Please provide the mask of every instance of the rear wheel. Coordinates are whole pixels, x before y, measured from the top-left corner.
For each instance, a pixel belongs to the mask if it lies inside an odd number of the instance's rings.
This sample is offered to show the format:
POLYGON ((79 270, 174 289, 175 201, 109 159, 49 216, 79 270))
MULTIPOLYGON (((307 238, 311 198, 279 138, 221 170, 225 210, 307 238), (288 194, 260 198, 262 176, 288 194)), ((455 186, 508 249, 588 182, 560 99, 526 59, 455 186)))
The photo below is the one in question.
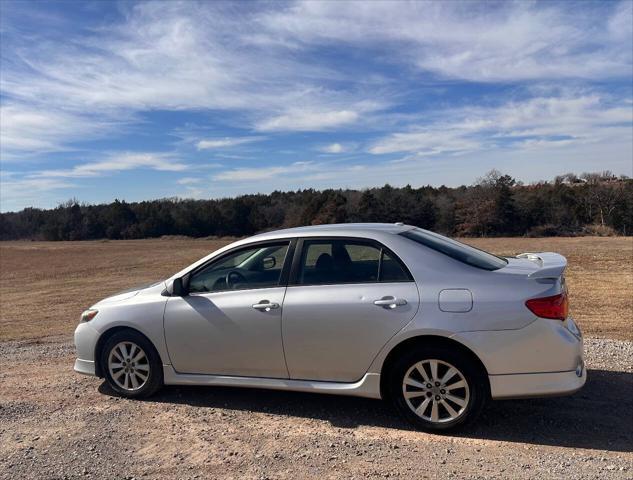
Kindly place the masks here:
POLYGON ((469 357, 461 352, 439 347, 425 347, 406 352, 393 365, 389 374, 389 395, 396 408, 402 416, 417 427, 429 431, 438 431, 452 429, 474 420, 483 408, 488 395, 485 375, 469 357))
POLYGON ((132 330, 126 330, 114 333, 106 342, 102 351, 101 362, 106 379, 111 388, 121 395, 130 398, 139 398, 146 397, 152 394, 162 386, 162 366, 158 355, 153 346, 144 336, 132 330))

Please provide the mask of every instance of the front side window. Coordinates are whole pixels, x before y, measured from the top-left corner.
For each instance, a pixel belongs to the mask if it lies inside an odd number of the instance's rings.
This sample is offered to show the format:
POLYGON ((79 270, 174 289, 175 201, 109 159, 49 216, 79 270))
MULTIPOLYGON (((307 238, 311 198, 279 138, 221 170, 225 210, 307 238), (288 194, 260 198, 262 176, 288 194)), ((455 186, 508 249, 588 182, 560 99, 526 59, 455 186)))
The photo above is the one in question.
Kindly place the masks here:
POLYGON ((409 281, 410 277, 399 261, 380 246, 367 242, 351 240, 304 240, 298 280, 298 284, 309 285, 364 283, 409 281))
POLYGON ((278 285, 289 243, 284 242, 279 244, 248 247, 225 255, 192 275, 189 282, 189 293, 196 293, 251 289, 273 287, 278 285))
POLYGON ((507 265, 507 260, 471 246, 458 242, 454 240, 419 228, 416 228, 402 233, 400 235, 441 253, 461 262, 480 269, 489 270, 497 270, 507 265))

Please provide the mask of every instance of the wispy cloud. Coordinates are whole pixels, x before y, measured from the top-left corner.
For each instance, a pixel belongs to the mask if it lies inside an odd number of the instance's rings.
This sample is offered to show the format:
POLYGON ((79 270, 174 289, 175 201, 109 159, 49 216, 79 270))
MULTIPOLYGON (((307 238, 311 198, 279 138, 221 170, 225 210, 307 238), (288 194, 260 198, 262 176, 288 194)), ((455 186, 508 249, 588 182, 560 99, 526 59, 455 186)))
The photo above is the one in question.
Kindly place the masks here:
POLYGON ((286 166, 266 166, 259 168, 244 168, 232 169, 221 172, 212 177, 216 181, 233 182, 249 182, 276 178, 283 175, 288 175, 303 174, 309 171, 313 171, 318 167, 312 162, 295 162, 286 166))
POLYGON ((422 126, 411 126, 409 131, 393 133, 375 142, 369 149, 370 154, 383 154, 406 152, 425 155, 467 152, 485 149, 507 147, 510 142, 514 148, 533 148, 537 146, 561 146, 591 142, 608 142, 620 136, 620 141, 630 137, 630 131, 633 120, 633 110, 627 101, 614 105, 596 95, 586 95, 577 97, 539 97, 519 102, 512 102, 493 108, 469 107, 458 110, 450 109, 440 114, 433 123, 422 126))
POLYGON ((198 177, 184 177, 177 180, 177 183, 181 185, 192 185, 196 184, 201 183, 202 179, 198 177))
POLYGON ((186 170, 189 166, 171 157, 167 154, 155 153, 121 153, 110 156, 108 159, 101 161, 81 164, 69 169, 45 170, 35 174, 36 177, 51 178, 57 177, 68 178, 95 177, 128 170, 141 169, 148 169, 160 171, 176 172, 186 170))
POLYGON ((68 142, 82 138, 103 136, 112 133, 114 126, 109 122, 102 119, 96 118, 89 114, 83 114, 58 108, 47 109, 37 105, 9 101, 0 106, 0 154, 4 161, 19 159, 26 155, 68 150, 68 142))
POLYGON ((486 2, 296 1, 283 3, 155 2, 76 4, 71 15, 58 6, 12 2, 3 5, 0 128, 3 210, 9 194, 16 199, 11 205, 22 206, 43 198, 72 197, 77 189, 89 185, 85 199, 105 201, 143 183, 142 195, 161 197, 174 186, 192 195, 228 195, 261 189, 321 186, 369 186, 377 183, 442 180, 440 172, 469 181, 487 168, 513 166, 509 173, 537 172, 540 177, 551 177, 559 164, 566 170, 614 169, 629 174, 631 167, 633 2, 626 0, 619 2, 486 2), (19 189, 38 189, 51 195, 24 196, 19 189), (145 186, 143 175, 150 173, 158 182, 145 186), (204 172, 199 181, 188 169, 204 172))
MULTIPOLYGON (((98 134, 103 123, 118 123, 136 113, 154 110, 218 110, 243 112, 249 120, 246 125, 257 125, 260 130, 294 130, 293 121, 297 130, 319 129, 353 122, 359 114, 344 107, 363 100, 359 95, 349 91, 327 89, 321 79, 336 78, 337 74, 326 67, 312 64, 305 59, 285 55, 285 50, 253 45, 247 30, 262 30, 255 10, 235 16, 225 3, 179 3, 150 2, 124 5, 125 22, 105 28, 70 32, 63 42, 42 38, 37 34, 12 37, 11 49, 3 48, 3 74, 0 80, 0 89, 6 96, 31 109, 31 117, 15 123, 6 137, 12 148, 29 152, 35 147, 52 148, 98 134), (51 123, 63 113, 68 121, 54 122, 60 125, 81 125, 80 129, 63 130, 53 145, 29 143, 37 139, 35 132, 42 123, 34 114, 51 119, 51 123), (301 104, 301 112, 286 111, 288 105, 301 104)), ((18 113, 8 110, 7 116, 15 117, 18 113)))
POLYGON ((264 14, 263 19, 270 36, 302 46, 327 45, 338 42, 356 45, 383 46, 390 54, 423 70, 449 77, 479 81, 510 81, 565 78, 601 79, 616 76, 627 78, 631 72, 632 15, 631 2, 612 3, 610 11, 598 10, 592 16, 591 11, 599 6, 585 3, 581 8, 571 2, 554 3, 508 2, 493 5, 453 2, 406 2, 395 7, 392 1, 353 2, 318 2, 306 0, 292 4, 289 8, 264 14))
POLYGON ((236 146, 259 141, 263 140, 266 137, 258 136, 253 136, 251 137, 229 138, 229 137, 213 139, 207 139, 199 140, 196 144, 197 150, 220 149, 224 149, 236 146))
POLYGON ((256 129, 262 131, 281 131, 285 130, 296 131, 315 131, 324 130, 349 124, 355 122, 359 117, 358 112, 350 110, 326 111, 311 111, 300 109, 269 118, 257 124, 256 129))
MULTIPOLYGON (((103 28, 71 32, 63 42, 41 37, 38 33, 12 38, 11 48, 5 47, 1 91, 15 103, 4 113, 3 144, 14 153, 67 148, 71 143, 103 134, 105 126, 129 120, 135 113, 156 110, 220 110, 241 112, 254 129, 267 132, 320 131, 357 124, 380 106, 363 107, 379 99, 393 104, 395 97, 363 86, 366 76, 329 68, 326 62, 314 62, 310 49, 336 45, 389 50, 390 61, 417 66, 420 70, 448 77, 488 82, 534 80, 628 78, 631 73, 631 1, 606 5, 599 15, 587 14, 593 5, 580 9, 568 4, 503 3, 494 8, 450 2, 401 3, 395 6, 394 2, 336 2, 298 1, 281 8, 240 9, 239 15, 224 3, 154 2, 124 5, 124 22, 103 28)), ((226 139, 201 139, 199 148, 224 148, 232 145, 226 139)))
POLYGON ((320 147, 319 150, 324 153, 335 154, 345 153, 350 151, 354 148, 348 144, 344 144, 336 142, 331 144, 320 147))
POLYGON ((76 188, 77 185, 64 179, 52 178, 26 178, 4 171, 0 171, 0 180, 2 187, 0 190, 0 209, 3 211, 15 209, 25 204, 50 204, 51 198, 51 194, 66 191, 71 188, 76 188))

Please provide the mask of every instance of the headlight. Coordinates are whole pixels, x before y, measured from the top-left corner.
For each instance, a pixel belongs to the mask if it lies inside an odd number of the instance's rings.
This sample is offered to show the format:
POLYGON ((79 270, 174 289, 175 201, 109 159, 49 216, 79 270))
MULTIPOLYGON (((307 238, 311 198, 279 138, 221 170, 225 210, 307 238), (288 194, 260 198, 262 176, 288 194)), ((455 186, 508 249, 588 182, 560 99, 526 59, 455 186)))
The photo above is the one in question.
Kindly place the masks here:
POLYGON ((87 322, 91 320, 97 315, 98 311, 93 309, 88 309, 81 314, 80 321, 82 323, 87 322))

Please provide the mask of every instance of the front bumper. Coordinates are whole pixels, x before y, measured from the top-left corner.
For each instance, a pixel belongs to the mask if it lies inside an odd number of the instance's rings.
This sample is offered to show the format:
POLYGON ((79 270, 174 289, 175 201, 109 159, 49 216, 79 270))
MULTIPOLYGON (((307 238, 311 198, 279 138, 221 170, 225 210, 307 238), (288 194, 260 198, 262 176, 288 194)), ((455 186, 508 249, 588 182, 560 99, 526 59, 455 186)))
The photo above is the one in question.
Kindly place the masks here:
POLYGON ((90 360, 76 359, 74 366, 74 371, 81 374, 94 376, 96 375, 95 366, 95 362, 90 360))
POLYGON ((77 327, 74 334, 74 341, 77 354, 77 358, 74 365, 74 370, 79 373, 89 375, 96 375, 95 360, 94 355, 97 342, 100 334, 88 323, 80 323, 77 327))

